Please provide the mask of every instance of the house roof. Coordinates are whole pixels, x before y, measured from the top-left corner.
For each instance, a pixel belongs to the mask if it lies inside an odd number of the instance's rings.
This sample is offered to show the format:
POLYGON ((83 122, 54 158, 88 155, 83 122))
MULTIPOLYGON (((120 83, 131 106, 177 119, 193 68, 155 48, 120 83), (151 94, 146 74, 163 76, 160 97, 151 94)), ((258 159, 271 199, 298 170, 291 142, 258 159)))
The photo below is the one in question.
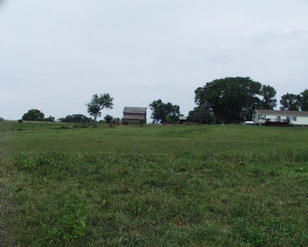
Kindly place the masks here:
POLYGON ((179 120, 183 121, 187 120, 187 117, 185 116, 179 116, 179 120))
POLYGON ((308 118, 308 111, 288 111, 272 110, 256 109, 256 113, 257 112, 261 114, 276 115, 280 115, 297 116, 307 116, 308 118))
POLYGON ((122 112, 126 113, 141 114, 146 114, 146 109, 148 108, 142 107, 124 107, 124 111, 122 112))

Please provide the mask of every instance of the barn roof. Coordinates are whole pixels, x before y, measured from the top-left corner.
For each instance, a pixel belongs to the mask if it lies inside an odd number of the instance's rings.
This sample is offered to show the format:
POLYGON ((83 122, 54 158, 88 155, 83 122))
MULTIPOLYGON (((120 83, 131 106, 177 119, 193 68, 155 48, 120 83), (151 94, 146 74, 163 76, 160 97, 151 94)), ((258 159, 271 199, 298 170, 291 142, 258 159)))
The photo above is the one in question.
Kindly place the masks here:
POLYGON ((258 112, 260 114, 276 115, 280 115, 297 116, 307 116, 308 118, 308 111, 285 111, 275 110, 271 110, 257 109, 256 112, 258 112))
POLYGON ((124 111, 122 112, 127 113, 140 114, 144 114, 146 113, 146 109, 148 108, 142 107, 124 107, 124 111))

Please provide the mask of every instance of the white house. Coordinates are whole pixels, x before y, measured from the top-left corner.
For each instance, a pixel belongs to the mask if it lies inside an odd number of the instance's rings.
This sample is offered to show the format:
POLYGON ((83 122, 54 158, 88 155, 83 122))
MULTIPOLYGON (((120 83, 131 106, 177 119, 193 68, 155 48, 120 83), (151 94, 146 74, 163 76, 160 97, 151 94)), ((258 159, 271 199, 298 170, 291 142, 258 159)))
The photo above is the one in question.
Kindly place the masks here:
POLYGON ((288 123, 288 122, 293 125, 308 125, 308 111, 289 111, 269 110, 258 109, 254 111, 253 118, 253 122, 256 124, 262 124, 267 122, 276 123, 288 123))

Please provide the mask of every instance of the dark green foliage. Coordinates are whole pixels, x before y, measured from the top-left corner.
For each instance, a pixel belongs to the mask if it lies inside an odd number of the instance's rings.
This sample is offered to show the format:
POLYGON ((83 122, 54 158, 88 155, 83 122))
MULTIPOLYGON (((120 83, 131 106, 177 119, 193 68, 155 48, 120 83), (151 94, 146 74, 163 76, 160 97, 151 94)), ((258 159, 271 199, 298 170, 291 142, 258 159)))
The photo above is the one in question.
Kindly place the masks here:
POLYGON ((43 121, 44 117, 44 113, 39 110, 35 109, 32 109, 30 110, 22 116, 22 120, 29 121, 43 121))
POLYGON ((166 118, 166 122, 164 123, 170 124, 174 124, 178 123, 179 119, 179 114, 175 115, 171 113, 172 114, 168 113, 170 114, 167 114, 166 118))
POLYGON ((298 111, 300 108, 300 96, 298 95, 287 93, 281 97, 280 103, 281 105, 280 109, 282 110, 293 111, 298 111))
POLYGON ((211 124, 216 122, 215 116, 209 111, 200 107, 195 107, 194 110, 189 112, 189 115, 187 120, 190 122, 193 122, 201 124, 211 124))
POLYGON ((302 111, 308 111, 308 89, 304 90, 300 95, 300 107, 302 111))
POLYGON ((81 114, 72 114, 74 115, 69 115, 64 118, 59 118, 60 122, 67 123, 90 123, 91 121, 91 119, 81 114))
POLYGON ((113 121, 112 122, 117 125, 121 124, 121 122, 120 118, 113 118, 113 121))
POLYGON ((180 107, 177 105, 173 105, 173 104, 169 102, 167 103, 163 103, 161 99, 153 101, 150 105, 149 105, 152 112, 152 115, 153 123, 160 123, 164 124, 169 123, 175 123, 178 121, 180 113, 180 107))
POLYGON ((215 117, 218 122, 237 122, 245 120, 251 120, 253 112, 257 108, 272 108, 276 103, 274 98, 276 91, 272 87, 263 85, 260 83, 252 80, 248 77, 227 77, 227 78, 215 80, 206 84, 205 86, 197 88, 195 91, 195 103, 200 107, 214 113, 215 117), (259 98, 263 96, 263 100, 259 98))
POLYGON ((2 117, 0 117, 0 121, 3 121, 5 119, 2 117))
POLYGON ((301 110, 302 111, 308 111, 308 90, 306 89, 298 95, 296 94, 288 93, 282 96, 280 102, 281 106, 280 109, 282 110, 297 111, 301 110))
POLYGON ((268 85, 263 85, 262 87, 261 94, 263 98, 261 102, 260 108, 263 109, 267 109, 272 110, 276 107, 277 103, 277 101, 275 97, 277 92, 276 91, 274 88, 268 85))
POLYGON ((108 124, 112 122, 113 121, 113 117, 110 115, 106 115, 104 118, 105 122, 108 124))
POLYGON ((98 116, 99 118, 101 115, 101 111, 104 109, 112 109, 113 105, 113 98, 107 93, 103 94, 95 94, 93 95, 91 100, 87 105, 87 109, 89 114, 94 117, 94 121, 96 121, 98 116))
POLYGON ((47 117, 49 118, 44 118, 43 121, 46 122, 55 122, 55 117, 51 116, 47 117))

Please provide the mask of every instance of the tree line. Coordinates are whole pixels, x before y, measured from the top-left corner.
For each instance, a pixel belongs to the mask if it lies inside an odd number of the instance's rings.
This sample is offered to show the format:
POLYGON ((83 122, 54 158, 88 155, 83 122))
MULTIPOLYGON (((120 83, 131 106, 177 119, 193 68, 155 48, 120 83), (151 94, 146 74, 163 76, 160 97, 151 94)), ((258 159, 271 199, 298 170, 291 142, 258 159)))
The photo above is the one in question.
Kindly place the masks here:
MULTIPOLYGON (((197 106, 189 115, 193 116, 199 112, 211 114, 215 117, 215 122, 221 123, 222 122, 228 123, 246 121, 252 119, 253 112, 257 109, 265 109, 272 110, 277 106, 276 91, 273 87, 269 85, 261 84, 260 82, 254 81, 248 77, 227 77, 227 78, 215 80, 207 83, 202 87, 197 88, 195 91, 195 102, 197 106)), ((308 111, 308 91, 307 89, 298 95, 290 94, 288 93, 282 96, 280 102, 281 106, 280 109, 289 111, 293 110, 302 111, 308 111)))
MULTIPOLYGON (((233 123, 251 120, 255 109, 266 109, 273 110, 277 106, 276 91, 272 86, 255 81, 248 77, 228 77, 221 79, 217 79, 207 83, 203 86, 197 88, 194 92, 195 96, 194 99, 196 107, 189 112, 187 119, 190 122, 195 122, 203 124, 218 123, 233 123)), ((114 98, 108 93, 102 94, 94 94, 89 103, 86 103, 87 111, 92 118, 79 114, 69 115, 63 118, 58 119, 58 121, 70 123, 75 122, 97 122, 97 118, 101 117, 103 109, 112 109, 114 98)), ((181 115, 180 110, 180 106, 169 102, 163 102, 160 98, 149 104, 152 114, 153 123, 158 123, 165 124, 178 122, 181 115)), ((282 96, 280 100, 281 110, 298 111, 308 111, 308 89, 306 89, 298 95, 292 93, 288 93, 282 96)), ((55 121, 55 118, 51 116, 45 118, 44 113, 36 109, 31 109, 22 116, 22 120, 35 121, 55 121)), ((112 122, 116 123, 120 123, 120 118, 114 118, 110 115, 106 115, 103 120, 108 123, 112 122)))

